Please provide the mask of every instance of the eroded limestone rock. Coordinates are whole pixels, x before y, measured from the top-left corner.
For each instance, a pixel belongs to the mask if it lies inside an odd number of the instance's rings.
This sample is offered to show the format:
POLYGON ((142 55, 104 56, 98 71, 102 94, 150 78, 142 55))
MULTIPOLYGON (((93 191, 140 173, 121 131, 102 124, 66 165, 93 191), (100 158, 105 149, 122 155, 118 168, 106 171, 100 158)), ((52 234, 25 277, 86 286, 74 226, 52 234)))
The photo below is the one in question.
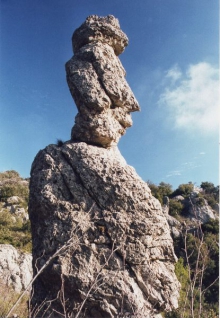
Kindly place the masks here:
MULTIPOLYGON (((179 284, 174 273, 175 257, 168 224, 158 201, 153 197, 146 183, 140 179, 133 168, 127 165, 117 148, 106 149, 82 143, 67 142, 61 147, 51 145, 37 155, 32 167, 31 180, 31 192, 29 209, 33 232, 33 255, 39 269, 61 246, 68 245, 44 271, 35 284, 33 303, 40 305, 44 300, 55 299, 62 289, 62 279, 65 287, 66 307, 74 316, 85 298, 87 299, 83 311, 86 317, 114 317, 121 312, 125 314, 134 312, 142 317, 154 317, 154 312, 176 308, 177 304, 179 284)), ((53 308, 62 311, 61 299, 56 299, 53 303, 53 308)))
POLYGON ((79 111, 70 141, 57 145, 50 145, 38 153, 32 165, 30 187, 29 211, 32 228, 34 275, 44 268, 34 283, 31 307, 31 316, 38 317, 44 315, 52 317, 60 317, 64 314, 69 317, 106 318, 134 316, 142 318, 153 317, 160 317, 160 311, 169 311, 178 306, 179 284, 174 272, 175 256, 168 223, 159 203, 152 195, 147 185, 126 162, 116 146, 120 137, 131 124, 130 112, 138 110, 139 106, 124 77, 125 72, 117 56, 122 52, 128 41, 126 36, 120 29, 117 19, 111 16, 103 18, 92 16, 73 34, 74 57, 66 64, 68 84, 79 111))
POLYGON ((197 204, 198 200, 197 202, 198 198, 195 196, 193 196, 193 192, 190 197, 187 201, 189 208, 189 218, 191 218, 193 220, 198 221, 202 223, 206 223, 211 219, 217 219, 217 217, 215 215, 214 211, 208 204, 207 200, 204 199, 203 203, 201 206, 197 204))
POLYGON ((131 112, 136 111, 140 109, 137 101, 134 95, 125 79, 125 71, 117 55, 121 53, 128 44, 127 36, 121 31, 118 20, 111 16, 103 17, 91 16, 86 19, 84 24, 74 32, 72 40, 75 55, 66 63, 67 81, 72 95, 74 99, 79 112, 76 117, 71 136, 72 140, 80 141, 84 141, 88 143, 107 147, 118 144, 119 138, 125 133, 126 128, 132 126, 131 112))
POLYGON ((20 292, 26 288, 30 282, 32 278, 32 257, 30 254, 21 252, 11 245, 7 244, 0 244, 0 282, 8 286, 11 286, 16 292, 20 292))

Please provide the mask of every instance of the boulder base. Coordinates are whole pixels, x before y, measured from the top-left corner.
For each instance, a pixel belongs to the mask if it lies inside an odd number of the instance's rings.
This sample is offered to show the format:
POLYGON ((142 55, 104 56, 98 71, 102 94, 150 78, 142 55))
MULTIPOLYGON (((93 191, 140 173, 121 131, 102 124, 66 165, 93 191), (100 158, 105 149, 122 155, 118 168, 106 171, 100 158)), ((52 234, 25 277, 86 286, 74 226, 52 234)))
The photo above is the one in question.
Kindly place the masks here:
POLYGON ((65 313, 72 317, 124 317, 129 314, 138 317, 154 317, 162 311, 169 311, 177 307, 179 289, 179 285, 174 272, 175 257, 169 227, 158 200, 153 197, 147 185, 136 173, 134 169, 126 164, 117 147, 107 149, 78 142, 65 142, 61 147, 50 145, 38 153, 33 163, 31 173, 29 209, 33 238, 33 264, 35 276, 43 266, 46 266, 33 285, 32 313, 41 318, 43 313, 51 317, 59 317, 65 313))

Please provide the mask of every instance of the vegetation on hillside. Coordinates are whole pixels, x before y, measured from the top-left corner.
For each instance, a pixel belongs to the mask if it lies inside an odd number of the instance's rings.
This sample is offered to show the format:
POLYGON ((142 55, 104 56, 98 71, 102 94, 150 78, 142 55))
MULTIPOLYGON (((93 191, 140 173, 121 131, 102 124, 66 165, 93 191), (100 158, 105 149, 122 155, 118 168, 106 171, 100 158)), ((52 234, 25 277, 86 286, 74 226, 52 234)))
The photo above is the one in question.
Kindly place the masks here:
POLYGON ((219 294, 219 284, 218 280, 219 272, 219 259, 218 236, 219 225, 218 220, 211 220, 203 226, 200 226, 192 233, 185 231, 180 238, 174 240, 175 252, 178 258, 178 261, 176 265, 176 273, 178 278, 181 283, 181 293, 178 310, 165 316, 167 318, 173 318, 194 317, 198 318, 203 317, 217 318, 219 313, 219 306, 218 302, 219 294))
MULTIPOLYGON (((219 315, 219 283, 218 279, 219 275, 219 221, 211 219, 206 223, 202 224, 198 222, 197 224, 188 222, 188 229, 185 225, 182 229, 181 237, 174 238, 174 244, 175 252, 178 258, 176 265, 176 274, 181 284, 179 306, 178 310, 165 314, 165 318, 186 318, 190 317, 195 318, 217 318, 219 315)), ((177 189, 173 191, 171 185, 162 182, 157 186, 148 181, 148 184, 153 194, 161 203, 168 201, 165 197, 169 198, 169 214, 177 219, 183 224, 185 224, 187 212, 183 203, 185 199, 189 199, 194 189, 194 185, 191 183, 179 185, 177 189), (177 196, 181 196, 179 201, 174 198, 177 196)), ((202 182, 199 191, 196 196, 195 204, 200 207, 204 205, 205 199, 214 210, 219 202, 219 186, 215 187, 213 183, 207 182, 202 182)))
POLYGON ((25 219, 18 213, 19 209, 27 212, 29 192, 28 180, 22 179, 19 173, 13 170, 0 173, 0 244, 10 244, 17 248, 22 250, 26 252, 31 252, 31 237, 30 222, 27 218, 25 219), (8 203, 8 199, 14 196, 18 197, 16 204, 8 203))
MULTIPOLYGON (((169 215, 176 217, 180 216, 184 217, 184 215, 188 213, 185 211, 183 203, 180 201, 175 199, 175 197, 180 196, 186 199, 190 197, 190 195, 194 190, 194 185, 190 182, 186 184, 180 184, 177 189, 173 190, 171 185, 162 181, 158 186, 149 181, 147 182, 149 186, 154 197, 156 197, 160 202, 163 206, 165 196, 169 198, 169 215)), ((200 190, 197 194, 196 203, 198 206, 202 206, 206 200, 209 205, 212 209, 216 209, 216 208, 219 203, 219 186, 214 186, 214 184, 209 182, 202 182, 200 186, 200 190)))

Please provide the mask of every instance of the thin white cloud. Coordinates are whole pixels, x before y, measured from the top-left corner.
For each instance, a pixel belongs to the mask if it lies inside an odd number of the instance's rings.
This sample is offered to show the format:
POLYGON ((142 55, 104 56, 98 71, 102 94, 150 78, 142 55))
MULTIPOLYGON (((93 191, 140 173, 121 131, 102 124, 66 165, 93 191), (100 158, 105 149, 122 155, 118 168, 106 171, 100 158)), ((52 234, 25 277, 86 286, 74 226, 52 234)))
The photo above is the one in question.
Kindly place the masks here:
POLYGON ((175 65, 174 66, 174 67, 167 71, 166 74, 166 78, 172 79, 171 80, 173 84, 179 79, 182 77, 182 73, 180 69, 177 64, 175 65))
POLYGON ((200 152, 199 155, 205 155, 205 152, 200 152))
MULTIPOLYGON (((191 171, 198 168, 202 166, 201 164, 196 161, 198 160, 192 160, 194 161, 189 161, 181 163, 177 166, 176 165, 175 170, 168 171, 166 178, 181 176, 185 176, 183 175, 186 174, 186 172, 191 171)), ((194 159, 196 159, 195 157, 194 159)))
POLYGON ((175 171, 171 171, 165 176, 167 177, 180 176, 181 175, 181 171, 179 170, 173 170, 175 171))
POLYGON ((218 120, 219 92, 218 69, 205 62, 194 64, 195 65, 190 65, 184 74, 177 65, 166 72, 165 81, 166 85, 163 92, 160 96, 159 101, 159 105, 165 107, 168 113, 168 117, 172 122, 174 128, 183 129, 190 132, 195 131, 205 133, 215 132, 218 128, 218 120))

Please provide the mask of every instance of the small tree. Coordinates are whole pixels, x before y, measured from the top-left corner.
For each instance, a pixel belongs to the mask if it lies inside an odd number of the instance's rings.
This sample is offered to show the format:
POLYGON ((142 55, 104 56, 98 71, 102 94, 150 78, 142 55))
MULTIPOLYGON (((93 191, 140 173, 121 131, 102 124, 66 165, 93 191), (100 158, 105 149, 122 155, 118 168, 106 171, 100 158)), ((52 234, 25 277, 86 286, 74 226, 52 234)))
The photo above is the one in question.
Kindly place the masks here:
POLYGON ((149 181, 147 183, 151 190, 153 196, 159 200, 161 204, 163 204, 163 200, 164 196, 168 196, 169 197, 172 193, 173 192, 172 187, 170 184, 164 182, 160 182, 159 186, 155 185, 155 184, 149 181))
POLYGON ((214 191, 215 191, 215 187, 213 183, 209 182, 202 182, 200 186, 206 193, 210 193, 214 191))
POLYGON ((189 196, 192 191, 193 191, 194 185, 191 183, 187 183, 189 184, 183 184, 179 185, 179 187, 173 192, 172 196, 181 195, 185 197, 189 196))

